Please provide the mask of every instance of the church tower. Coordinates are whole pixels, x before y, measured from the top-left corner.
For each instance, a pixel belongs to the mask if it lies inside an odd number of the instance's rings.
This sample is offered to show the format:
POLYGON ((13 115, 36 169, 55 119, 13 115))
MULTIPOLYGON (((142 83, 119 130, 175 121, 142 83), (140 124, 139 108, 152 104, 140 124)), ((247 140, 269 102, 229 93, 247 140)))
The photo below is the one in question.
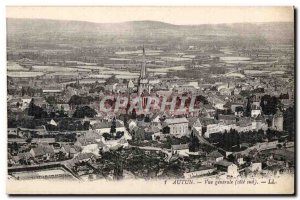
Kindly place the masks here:
POLYGON ((145 54, 145 50, 143 45, 143 59, 140 75, 138 83, 138 93, 139 97, 144 91, 147 91, 149 94, 150 90, 149 85, 149 81, 146 74, 146 67, 145 54))

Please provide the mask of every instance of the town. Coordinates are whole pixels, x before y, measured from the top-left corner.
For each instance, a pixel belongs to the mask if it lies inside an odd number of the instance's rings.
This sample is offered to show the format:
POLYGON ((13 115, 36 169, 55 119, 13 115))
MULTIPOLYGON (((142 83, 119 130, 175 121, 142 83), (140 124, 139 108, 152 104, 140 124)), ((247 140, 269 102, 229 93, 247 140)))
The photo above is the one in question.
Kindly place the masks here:
MULTIPOLYGON (((54 34, 44 32, 42 23, 48 23, 58 30, 64 29, 65 22, 41 20, 7 19, 8 29, 8 39, 7 60, 8 172, 9 179, 18 180, 41 179, 87 180, 92 181, 101 179, 112 180, 135 179, 167 179, 171 178, 190 179, 200 177, 247 177, 251 176, 270 177, 280 174, 293 174, 295 167, 294 149, 295 127, 295 85, 294 40, 290 33, 283 33, 284 39, 273 37, 260 38, 254 34, 243 36, 236 35, 232 36, 230 31, 236 31, 239 25, 229 30, 223 27, 202 30, 201 26, 187 27, 149 21, 129 22, 125 26, 118 25, 122 31, 107 30, 112 26, 101 25, 101 33, 91 31, 93 25, 87 24, 86 29, 92 33, 88 35, 75 32, 77 24, 73 22, 74 29, 66 27, 72 30, 54 34), (29 25, 38 31, 29 38, 22 37, 31 31, 29 25), (125 28, 129 25, 136 27, 135 34, 125 28)), ((262 26, 267 26, 276 33, 277 27, 293 27, 292 23, 271 25, 252 25, 266 35, 262 26)))

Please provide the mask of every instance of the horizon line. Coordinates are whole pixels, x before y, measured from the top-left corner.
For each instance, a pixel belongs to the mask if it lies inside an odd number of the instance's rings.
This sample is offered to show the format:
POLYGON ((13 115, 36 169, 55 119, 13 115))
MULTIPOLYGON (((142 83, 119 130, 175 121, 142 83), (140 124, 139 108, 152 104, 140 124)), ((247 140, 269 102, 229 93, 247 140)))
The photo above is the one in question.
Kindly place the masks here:
POLYGON ((158 22, 174 26, 191 26, 210 25, 221 25, 240 24, 257 24, 276 23, 294 23, 294 21, 267 21, 247 22, 225 22, 213 23, 209 23, 189 24, 176 24, 163 21, 147 19, 139 20, 122 21, 118 22, 97 22, 85 20, 68 19, 64 19, 44 18, 32 18, 24 17, 26 18, 16 17, 6 17, 6 19, 10 19, 19 20, 17 19, 24 20, 41 20, 56 21, 75 22, 81 22, 95 24, 118 24, 134 22, 158 22))

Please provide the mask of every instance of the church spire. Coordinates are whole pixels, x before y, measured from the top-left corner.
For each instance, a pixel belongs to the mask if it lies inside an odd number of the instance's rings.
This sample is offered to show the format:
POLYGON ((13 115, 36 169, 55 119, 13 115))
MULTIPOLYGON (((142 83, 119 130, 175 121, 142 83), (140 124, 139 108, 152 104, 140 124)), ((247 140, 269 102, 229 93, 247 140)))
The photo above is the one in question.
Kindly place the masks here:
POLYGON ((147 79, 146 72, 146 68, 145 53, 145 49, 143 44, 143 59, 141 69, 138 85, 138 93, 140 96, 143 92, 145 90, 149 92, 149 80, 147 79))
POLYGON ((140 74, 140 78, 145 78, 146 74, 146 68, 145 53, 145 49, 143 44, 143 59, 142 66, 140 74))

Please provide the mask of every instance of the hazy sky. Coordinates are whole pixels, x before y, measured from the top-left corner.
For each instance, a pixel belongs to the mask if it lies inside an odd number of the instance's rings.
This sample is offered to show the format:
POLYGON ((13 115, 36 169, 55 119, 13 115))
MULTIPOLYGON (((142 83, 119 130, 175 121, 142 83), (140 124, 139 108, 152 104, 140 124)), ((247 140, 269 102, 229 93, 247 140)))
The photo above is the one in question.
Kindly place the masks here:
POLYGON ((174 24, 205 24, 251 22, 293 22, 294 18, 293 7, 7 7, 6 12, 6 16, 12 18, 39 18, 48 19, 71 20, 88 21, 92 22, 107 23, 141 20, 150 20, 161 21, 174 24))

